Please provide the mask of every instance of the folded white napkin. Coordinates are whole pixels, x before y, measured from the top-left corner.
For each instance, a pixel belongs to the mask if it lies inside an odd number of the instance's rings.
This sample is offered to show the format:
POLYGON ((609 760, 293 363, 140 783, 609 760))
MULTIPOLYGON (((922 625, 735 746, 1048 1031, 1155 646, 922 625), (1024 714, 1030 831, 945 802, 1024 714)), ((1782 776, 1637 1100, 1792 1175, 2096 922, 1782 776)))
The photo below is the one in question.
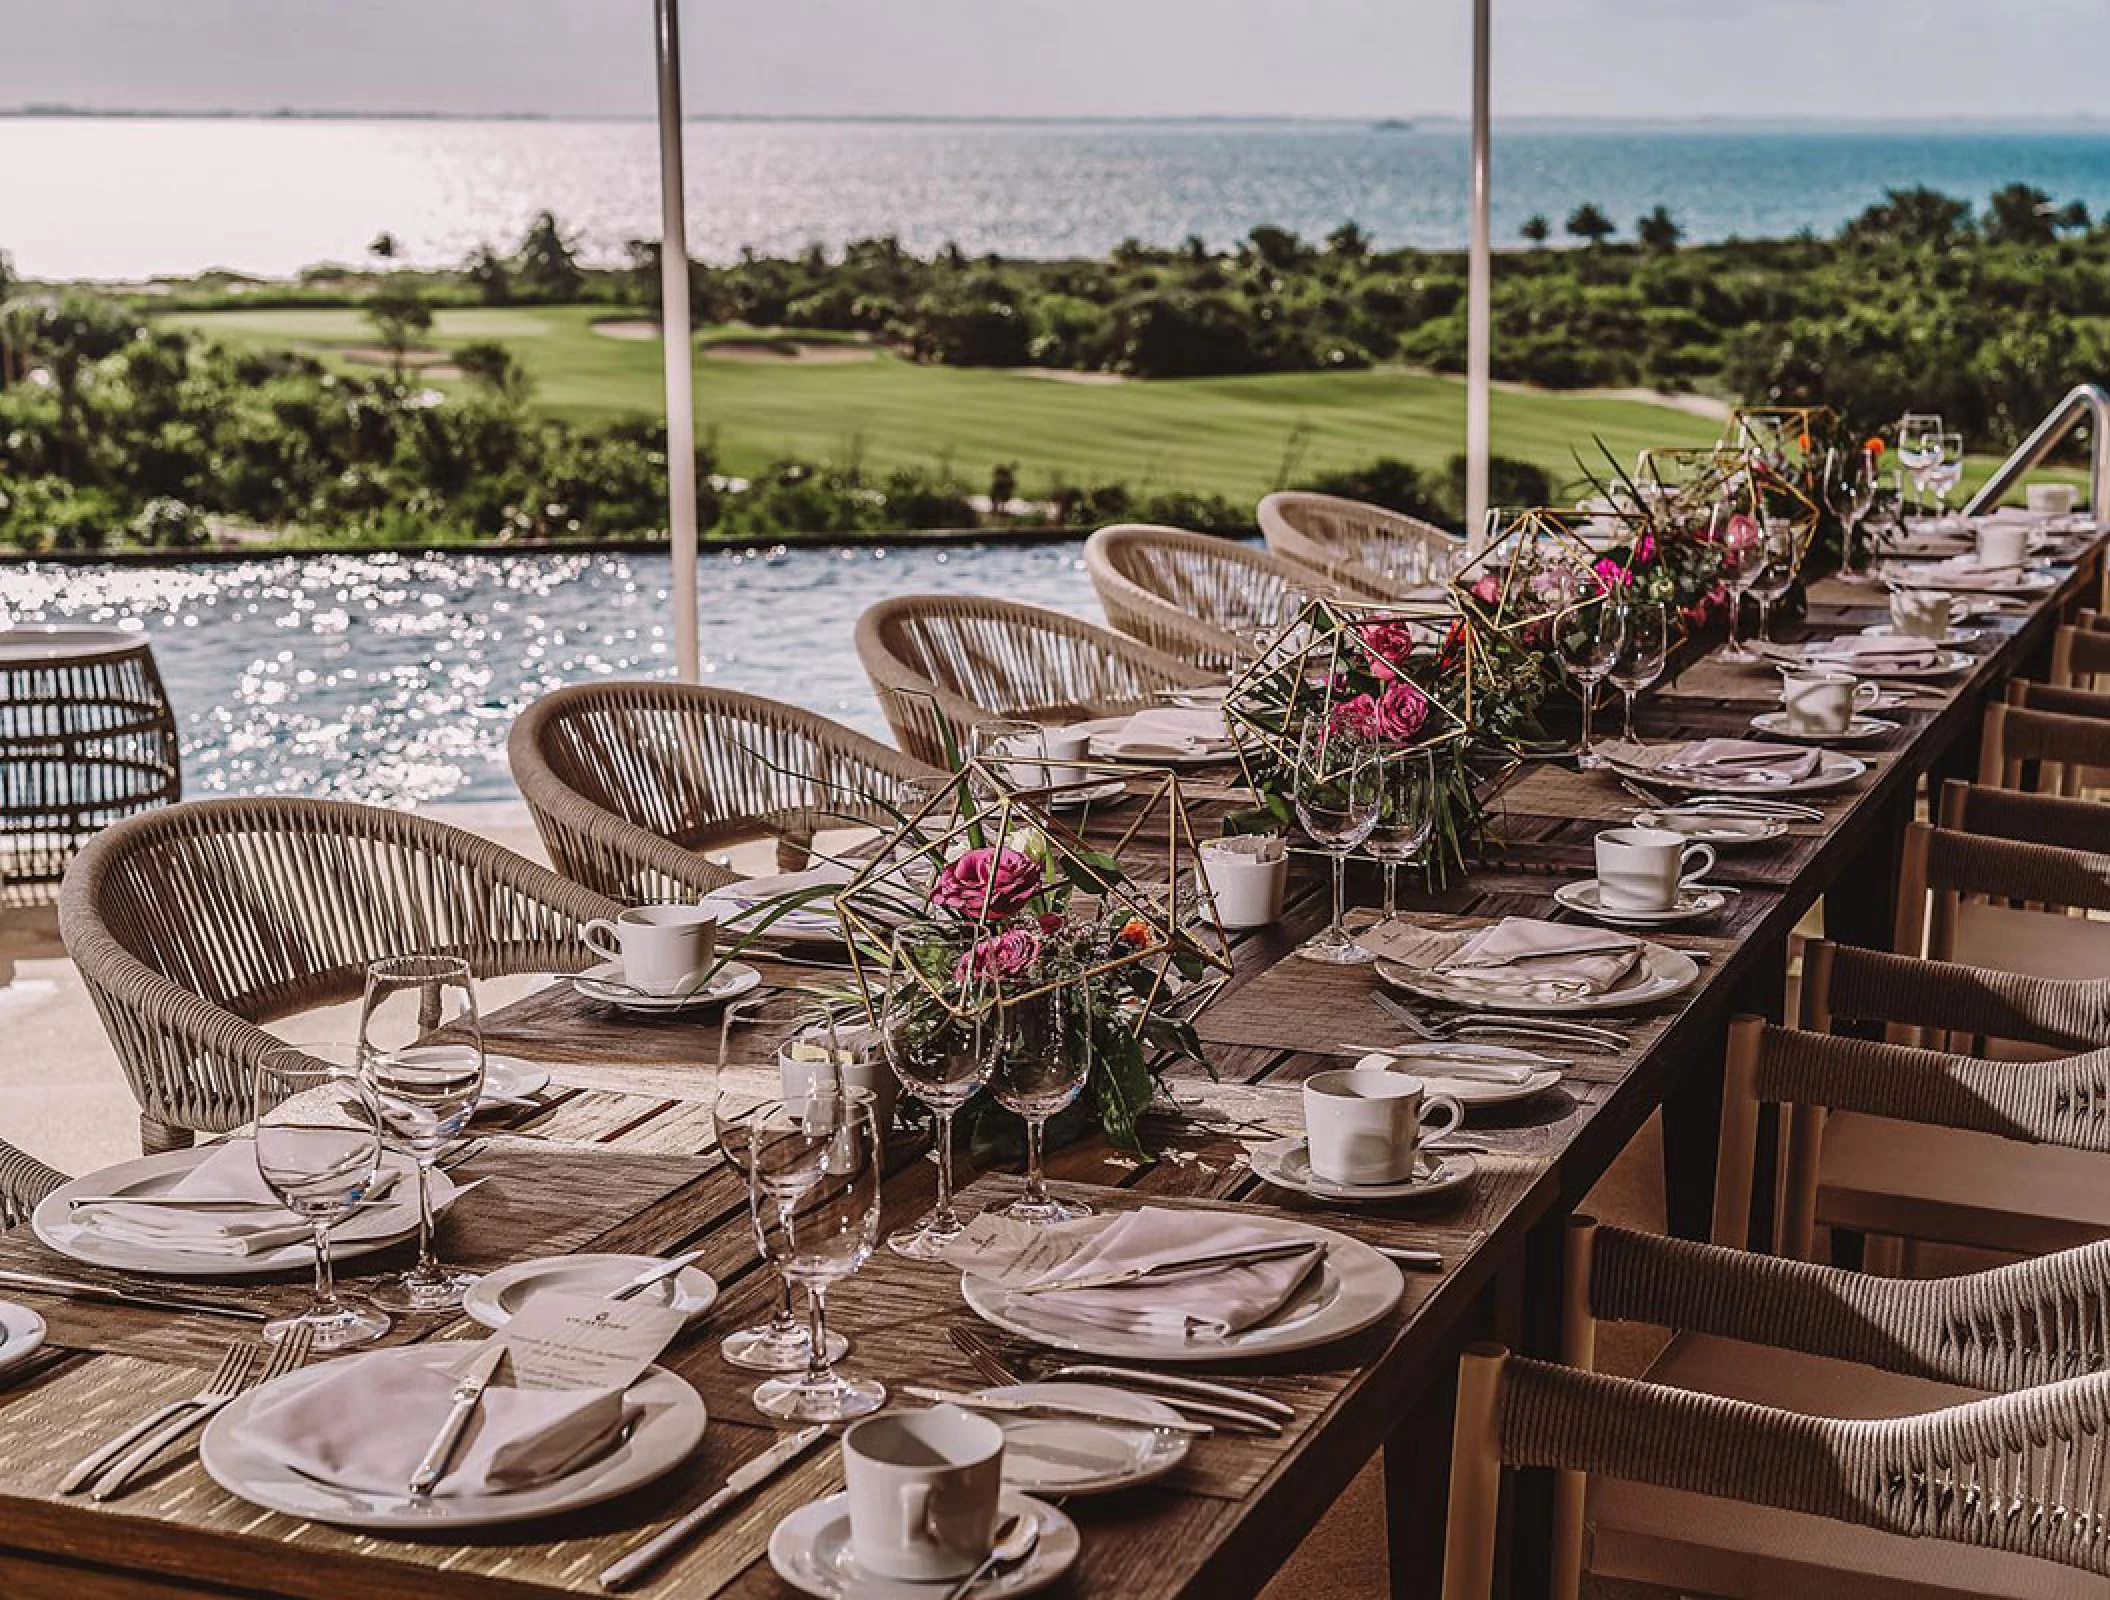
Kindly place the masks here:
POLYGON ((1449 957, 1431 971, 1443 977, 1468 979, 1475 986, 1508 996, 1550 1000, 1602 994, 1618 983, 1640 958, 1640 941, 1614 930, 1509 916, 1470 935, 1449 957))
POLYGON ((1808 643, 1803 650, 1803 660, 1812 663, 1829 663, 1895 670, 1905 670, 1938 664, 1941 650, 1933 641, 1913 637, 1854 634, 1808 643))
MULTIPOLYGON (((344 1488, 377 1493, 402 1492, 449 1414, 457 1377, 443 1366, 419 1367, 396 1361, 377 1363, 341 1361, 315 1382, 259 1398, 243 1430, 245 1443, 302 1474, 344 1488)), ((487 1388, 448 1469, 433 1491, 438 1496, 482 1495, 522 1490, 559 1478, 604 1450, 626 1422, 624 1392, 612 1389, 530 1390, 495 1386, 487 1388)))
MULTIPOLYGON (((1284 1306, 1318 1264, 1319 1252, 1308 1255, 1184 1274, 1101 1289, 1046 1293, 1013 1299, 1030 1306, 1034 1323, 1067 1323, 1077 1327, 1177 1341, 1219 1340, 1263 1321, 1284 1306)), ((1147 1207, 1118 1217, 1041 1281, 1052 1281, 1143 1266, 1197 1255, 1279 1242, 1282 1234, 1218 1213, 1194 1213, 1147 1207)))
POLYGON ((1138 711, 1120 728, 1098 736, 1094 743, 1102 753, 1136 759, 1206 756, 1229 752, 1233 747, 1225 717, 1220 709, 1171 706, 1138 711))
POLYGON ((1693 740, 1676 749, 1663 764, 1666 769, 1723 786, 1750 787, 1785 784, 1813 776, 1820 768, 1820 754, 1813 750, 1797 750, 1758 741, 1727 738, 1693 740))
MULTIPOLYGON (((281 1205, 257 1170, 253 1140, 231 1139, 216 1147, 163 1194, 174 1197, 252 1201, 254 1207, 200 1209, 115 1202, 75 1210, 73 1219, 98 1237, 112 1242, 204 1255, 241 1257, 311 1238, 311 1225, 281 1205)), ((384 1165, 367 1195, 370 1200, 384 1196, 396 1181, 397 1171, 384 1165)))

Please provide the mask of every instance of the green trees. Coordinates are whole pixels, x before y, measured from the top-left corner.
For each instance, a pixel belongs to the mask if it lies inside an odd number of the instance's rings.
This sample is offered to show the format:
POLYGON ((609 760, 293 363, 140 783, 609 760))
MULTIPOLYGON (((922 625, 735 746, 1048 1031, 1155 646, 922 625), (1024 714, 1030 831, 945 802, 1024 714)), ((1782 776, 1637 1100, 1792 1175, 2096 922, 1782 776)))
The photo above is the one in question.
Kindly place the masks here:
POLYGON ((1661 203, 1636 221, 1635 230, 1637 239, 1647 251, 1662 253, 1676 250, 1683 236, 1683 230, 1661 203))
POLYGON ((1594 247, 1601 245, 1617 231, 1616 225, 1594 202, 1585 202, 1571 212, 1565 224, 1565 232, 1594 247))
POLYGON ((1872 205, 1843 229, 1843 239, 1896 247, 1931 248, 1948 246, 1973 231, 1970 204, 1921 185, 1905 189, 1889 189, 1883 200, 1872 205))
POLYGON ((1551 227, 1545 215, 1535 213, 1526 219, 1519 229, 1520 236, 1535 248, 1542 247, 1550 237, 1551 227))
POLYGON ((366 300, 364 308, 382 346, 389 354, 393 376, 398 383, 402 381, 408 354, 432 327, 433 313, 423 296, 408 284, 390 281, 374 291, 366 300))
POLYGON ((510 265, 488 245, 480 245, 470 255, 463 268, 463 277, 477 292, 479 298, 485 305, 507 305, 514 299, 510 265))
POLYGON ((478 383, 499 399, 516 406, 524 404, 532 393, 532 382, 526 370, 507 347, 495 341, 475 341, 456 348, 451 354, 451 362, 464 376, 478 383))
POLYGON ((2028 245, 2048 245, 2055 239, 2060 210, 2045 191, 2022 182, 2002 187, 1990 196, 1983 225, 1984 236, 1991 241, 2028 245))
POLYGON ((516 257, 517 278, 522 293, 529 299, 557 303, 577 299, 585 277, 578 265, 573 244, 565 236, 553 214, 545 209, 531 221, 516 257))

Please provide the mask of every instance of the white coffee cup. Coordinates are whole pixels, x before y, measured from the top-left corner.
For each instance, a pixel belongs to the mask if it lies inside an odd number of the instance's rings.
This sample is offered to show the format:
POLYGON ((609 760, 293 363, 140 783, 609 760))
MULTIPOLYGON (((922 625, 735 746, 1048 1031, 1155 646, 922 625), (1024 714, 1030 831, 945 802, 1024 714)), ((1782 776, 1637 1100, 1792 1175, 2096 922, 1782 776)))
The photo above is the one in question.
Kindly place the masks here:
POLYGON ((976 1568, 993 1547, 1001 1486, 1004 1432, 991 1420, 946 1404, 925 1410, 887 1412, 858 1421, 843 1435, 842 1454, 849 1505, 852 1554, 864 1574, 918 1582, 960 1578, 976 1568))
POLYGON ((1818 736, 1843 734, 1849 729, 1856 711, 1873 706, 1882 695, 1878 685, 1859 681, 1847 673, 1812 671, 1783 675, 1782 691, 1783 721, 1790 732, 1818 736))
POLYGON ((684 993, 701 986, 712 965, 718 927, 715 913, 698 905, 658 904, 627 908, 614 919, 595 919, 584 926, 580 936, 590 949, 621 966, 623 983, 656 996, 684 993))
POLYGON ((1683 887, 1703 879, 1715 864, 1715 851, 1708 844, 1686 841, 1683 836, 1666 830, 1640 827, 1625 827, 1600 831, 1594 840, 1599 904, 1607 910, 1666 911, 1676 907, 1683 887))
POLYGON ((1083 785, 1091 779, 1089 773, 1077 764, 1089 759, 1091 735, 1089 731, 1072 727, 1048 726, 1042 731, 1042 750, 1047 759, 1044 782, 1053 787, 1073 787, 1083 785))
MULTIPOLYGON (((871 1095, 875 1118, 882 1135, 891 1127, 899 1093, 899 1081, 879 1054, 875 1038, 862 1037, 876 1030, 845 1030, 836 1036, 834 1067, 844 1088, 871 1095)), ((825 1028, 802 1034, 787 1042, 778 1053, 782 1096, 795 1108, 814 1093, 815 1084, 830 1074, 829 1034, 825 1028)))
POLYGON ((2032 483, 2026 487, 2026 505, 2031 512, 2059 516, 2070 515, 2076 503, 2077 493, 2074 485, 2062 483, 2032 483))
POLYGON ((1403 1182, 1414 1173, 1419 1147, 1427 1140, 1453 1130, 1463 1118, 1462 1104, 1450 1095, 1430 1094, 1423 1080, 1402 1073, 1365 1069, 1343 1069, 1319 1073, 1305 1080, 1303 1094, 1309 1161, 1315 1176, 1341 1184, 1385 1184, 1403 1182))
POLYGON ((1197 891, 1213 906, 1218 926, 1225 929, 1251 929, 1270 925, 1280 919, 1284 904, 1289 863, 1286 848, 1272 859, 1224 850, 1213 850, 1206 845, 1200 848, 1197 891))
POLYGON ((1943 591, 1914 588, 1900 588, 1892 591, 1890 597, 1890 612, 1894 631, 1900 635, 1939 641, 1948 637, 1954 615, 1954 596, 1943 591))
POLYGON ((2028 556, 2029 528, 2013 522, 1989 521, 1979 525, 1976 536, 1977 563, 1981 569, 2001 569, 2021 567, 2028 556))

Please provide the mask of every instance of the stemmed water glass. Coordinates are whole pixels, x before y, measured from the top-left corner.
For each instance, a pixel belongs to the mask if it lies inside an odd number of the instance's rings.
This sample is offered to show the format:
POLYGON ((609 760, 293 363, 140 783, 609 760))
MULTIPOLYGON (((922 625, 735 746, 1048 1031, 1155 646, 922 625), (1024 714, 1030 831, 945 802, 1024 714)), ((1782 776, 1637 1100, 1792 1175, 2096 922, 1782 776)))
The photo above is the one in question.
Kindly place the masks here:
POLYGON ((1900 471, 1911 476, 1916 491, 1923 496, 1927 487, 1924 477, 1925 470, 1939 460, 1941 452, 1942 418, 1936 413, 1907 413, 1901 417, 1898 427, 1898 455, 1900 471))
POLYGON ((261 1333, 268 1342, 279 1343, 299 1327, 312 1330, 312 1348, 328 1351, 350 1348, 380 1337, 392 1324, 387 1314, 342 1300, 335 1291, 330 1232, 335 1223, 352 1214, 375 1186, 383 1151, 369 1101, 347 1122, 342 1104, 347 1094, 364 1099, 356 1073, 344 1060, 333 1062, 310 1050, 284 1047, 267 1051, 252 1073, 255 1158, 260 1178, 280 1203, 307 1221, 313 1232, 315 1259, 314 1290, 310 1305, 299 1314, 267 1323, 261 1333))
POLYGON ((466 961, 455 957, 414 955, 380 959, 367 965, 359 1038, 360 1078, 388 1143, 416 1162, 420 1220, 418 1256, 412 1269, 372 1292, 375 1303, 391 1311, 430 1312, 457 1308, 478 1277, 443 1266, 435 1257, 430 1189, 433 1164, 469 1125, 484 1087, 485 1057, 472 976, 466 961))
POLYGON ((1714 540, 1721 564, 1721 575, 1730 592, 1728 639, 1719 653, 1724 661, 1747 662, 1759 659, 1756 652, 1744 644, 1739 636, 1743 598, 1762 573, 1767 555, 1764 531, 1755 517, 1737 510, 1719 519, 1714 540))
POLYGON ((826 1318, 828 1288, 859 1270, 877 1247, 884 1151, 870 1093, 841 1087, 757 1111, 749 1120, 750 1208, 763 1253, 788 1281, 805 1287, 809 1300, 808 1361, 801 1372, 766 1379, 754 1390, 753 1403, 766 1416, 809 1423, 842 1421, 877 1411, 887 1398, 883 1383, 847 1376, 836 1370, 826 1318))
POLYGON ((1593 702, 1597 685, 1609 675, 1620 651, 1622 611, 1607 579, 1594 572, 1575 573, 1569 586, 1570 604, 1552 620, 1563 666, 1579 687, 1582 710, 1581 740, 1576 754, 1579 768, 1592 769, 1604 764, 1592 743, 1593 702))
POLYGON ((1948 498, 1960 482, 1964 463, 1962 435, 1958 432, 1947 431, 1932 436, 1933 457, 1921 468, 1920 478, 1923 489, 1932 491, 1935 496, 1937 522, 1946 521, 1948 498))
POLYGON ((953 1205, 952 1123, 956 1114, 988 1082, 993 1068, 999 1022, 993 1007, 954 974, 967 949, 960 937, 936 926, 912 926, 898 931, 893 939, 880 1017, 881 1044, 886 1060, 906 1091, 932 1110, 936 1125, 937 1193, 933 1210, 917 1223, 890 1236, 887 1245, 898 1253, 923 1260, 940 1257, 966 1226, 953 1205))
POLYGON ((1397 914, 1397 876, 1400 865, 1417 859, 1427 847, 1434 831, 1436 783, 1433 755, 1426 749, 1391 750, 1381 753, 1379 814, 1366 842, 1366 848, 1383 866, 1383 919, 1390 922, 1397 914))
MULTIPOLYGON (((750 1123, 757 1111, 776 1102, 781 1092, 781 1077, 774 1062, 777 1049, 816 1015, 808 1002, 781 995, 751 997, 728 1006, 721 1021, 717 1072, 712 1087, 712 1118, 718 1148, 730 1166, 752 1181, 750 1123)), ((791 1279, 780 1276, 782 1294, 770 1321, 729 1333, 720 1348, 728 1363, 750 1371, 784 1373, 804 1371, 810 1364, 809 1330, 796 1314, 791 1279)), ((847 1352, 847 1341, 835 1335, 835 1348, 826 1353, 831 1360, 847 1352)))
POLYGON ((1358 964, 1375 958, 1349 935, 1345 926, 1345 868, 1347 856, 1367 840, 1378 819, 1380 787, 1378 749, 1325 717, 1312 717, 1300 735, 1293 789, 1293 805, 1304 832, 1333 858, 1331 923, 1323 933, 1297 947, 1299 957, 1334 964, 1358 964))
POLYGON ((1760 611, 1758 639, 1761 646, 1770 639, 1770 607, 1793 587, 1799 566, 1796 524, 1792 518, 1765 515, 1762 520, 1764 561, 1748 589, 1758 599, 1760 611))
POLYGON ((1864 448, 1851 451, 1828 451, 1823 488, 1826 505, 1839 520, 1842 530, 1842 559, 1848 579, 1865 582, 1868 550, 1858 539, 1860 527, 1874 504, 1877 492, 1876 466, 1872 455, 1864 448))
POLYGON ((1049 1118, 1072 1103, 1083 1090, 1091 1063, 1090 992, 1084 980, 1056 984, 1042 992, 1001 1002, 999 1035, 990 1087, 994 1099, 1026 1121, 1027 1167, 1024 1192, 999 1214, 1035 1225, 1048 1225, 1092 1215, 1089 1205, 1060 1199, 1047 1190, 1043 1168, 1044 1127, 1049 1118))
POLYGON ((1044 771, 1044 729, 1038 724, 1024 720, 999 718, 976 722, 969 732, 969 752, 980 776, 974 787, 988 798, 997 799, 1008 789, 1031 786, 1020 782, 1017 770, 1022 767, 1036 774, 1044 771))
POLYGON ((1621 690, 1623 698, 1623 741, 1635 742, 1634 709, 1637 694, 1653 685, 1663 674, 1667 661, 1669 637, 1669 609, 1664 603, 1629 598, 1623 605, 1619 652, 1610 673, 1610 680, 1621 690))

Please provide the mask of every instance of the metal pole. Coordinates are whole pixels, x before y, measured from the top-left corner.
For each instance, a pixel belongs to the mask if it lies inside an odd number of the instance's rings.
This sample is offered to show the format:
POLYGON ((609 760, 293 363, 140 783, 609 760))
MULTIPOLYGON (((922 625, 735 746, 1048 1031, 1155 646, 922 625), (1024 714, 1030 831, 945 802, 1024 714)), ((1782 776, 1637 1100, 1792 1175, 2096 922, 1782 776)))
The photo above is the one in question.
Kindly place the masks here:
POLYGON ((697 682, 701 676, 698 610, 696 455, 682 136, 683 125, 678 0, 655 0, 657 68, 662 203, 661 310, 665 396, 676 673, 683 682, 697 682))
POLYGON ((1490 0, 1474 0, 1473 33, 1466 427, 1466 533, 1474 552, 1483 547, 1489 499, 1491 328, 1490 162, 1490 0))

